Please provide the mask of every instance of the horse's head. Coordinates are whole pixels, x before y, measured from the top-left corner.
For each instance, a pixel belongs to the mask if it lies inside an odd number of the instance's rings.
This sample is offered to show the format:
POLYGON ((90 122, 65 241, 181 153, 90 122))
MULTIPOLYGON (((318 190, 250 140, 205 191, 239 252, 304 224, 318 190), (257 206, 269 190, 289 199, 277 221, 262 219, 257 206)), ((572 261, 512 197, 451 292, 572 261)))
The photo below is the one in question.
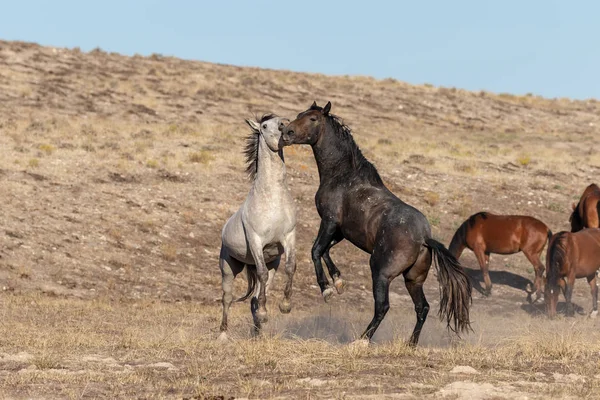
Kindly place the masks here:
POLYGON ((286 146, 294 144, 308 144, 312 145, 317 142, 322 131, 322 128, 325 122, 325 118, 328 116, 331 109, 331 104, 329 101, 325 107, 318 107, 315 101, 309 109, 297 115, 297 118, 284 128, 282 132, 282 144, 286 146))
POLYGON ((268 114, 257 120, 256 121, 247 119, 246 122, 251 128, 255 134, 262 135, 267 145, 271 151, 275 152, 279 151, 279 144, 282 130, 283 130, 289 121, 288 119, 279 117, 272 114, 268 114))
POLYGON ((571 232, 577 232, 585 228, 584 227, 583 221, 579 213, 579 205, 574 203, 573 202, 572 207, 573 210, 569 218, 569 221, 571 225, 571 232))

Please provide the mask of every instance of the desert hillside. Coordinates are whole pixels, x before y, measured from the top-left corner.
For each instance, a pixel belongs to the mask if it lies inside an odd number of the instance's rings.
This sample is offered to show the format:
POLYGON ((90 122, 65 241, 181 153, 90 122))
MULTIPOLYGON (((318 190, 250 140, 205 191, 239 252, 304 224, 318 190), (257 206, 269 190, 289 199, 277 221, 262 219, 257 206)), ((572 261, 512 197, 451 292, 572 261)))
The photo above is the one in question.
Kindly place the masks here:
MULTIPOLYGON (((244 200, 249 188, 242 151, 248 130, 243 119, 270 112, 291 118, 314 102, 332 101, 332 111, 352 127, 354 138, 394 193, 427 215, 436 237, 446 244, 463 220, 477 211, 524 214, 542 219, 556 232, 567 228, 571 204, 591 181, 600 181, 600 102, 476 92, 352 76, 330 76, 221 65, 154 55, 129 57, 112 53, 45 47, 29 43, 0 41, 0 276, 2 319, 0 330, 0 376, 5 394, 23 398, 42 395, 40 383, 53 387, 50 398, 119 396, 168 397, 197 396, 295 397, 304 392, 310 397, 347 395, 405 394, 409 396, 449 396, 464 376, 448 374, 451 366, 465 361, 482 371, 469 383, 496 385, 498 399, 539 390, 516 381, 547 384, 543 397, 570 394, 591 398, 599 386, 591 377, 600 372, 597 363, 589 370, 576 363, 590 360, 592 350, 580 346, 587 333, 598 331, 597 323, 579 315, 573 320, 546 321, 542 305, 528 305, 524 291, 534 271, 523 255, 491 255, 493 295, 488 298, 474 292, 474 333, 462 339, 469 347, 468 354, 442 349, 454 343, 432 311, 423 331, 422 349, 415 353, 402 345, 414 322, 413 306, 400 277, 392 285, 392 308, 375 339, 382 344, 374 350, 347 350, 344 344, 360 334, 371 318, 372 300, 368 256, 344 242, 331 252, 350 286, 328 306, 320 298, 309 251, 320 221, 313 204, 319 178, 309 147, 285 148, 289 184, 298 208, 298 262, 292 315, 279 317, 276 304, 281 297, 283 274, 278 276, 267 307, 272 316, 267 339, 258 344, 248 339, 250 318, 247 304, 234 305, 230 324, 241 348, 221 349, 214 344, 220 318, 220 275, 217 263, 222 225, 244 200), (527 341, 533 330, 567 351, 540 355, 542 343, 527 341), (312 376, 315 365, 302 354, 323 354, 323 376, 312 376), (287 346, 298 362, 278 360, 276 346, 287 346), (110 358, 111 372, 107 376, 98 365, 110 358), (573 381, 562 381, 552 374, 577 374, 573 381), (428 358, 441 369, 426 375, 428 358), (375 352, 389 363, 376 370, 375 352), (145 322, 155 319, 156 330, 147 331, 145 322), (494 351, 500 341, 510 338, 510 345, 494 351), (175 369, 151 367, 162 360, 175 369), (261 371, 262 377, 250 376, 247 371, 261 371), (503 375, 493 371, 496 360, 503 375), (298 383, 289 376, 309 379, 298 383)), ((576 284, 575 301, 583 314, 591 308, 589 286, 582 280, 576 284)), ((436 276, 431 272, 425 290, 434 311, 440 303, 436 276)), ((473 254, 466 252, 461 260, 479 288, 480 272, 473 254)), ((246 285, 242 275, 235 282, 239 295, 246 285)))

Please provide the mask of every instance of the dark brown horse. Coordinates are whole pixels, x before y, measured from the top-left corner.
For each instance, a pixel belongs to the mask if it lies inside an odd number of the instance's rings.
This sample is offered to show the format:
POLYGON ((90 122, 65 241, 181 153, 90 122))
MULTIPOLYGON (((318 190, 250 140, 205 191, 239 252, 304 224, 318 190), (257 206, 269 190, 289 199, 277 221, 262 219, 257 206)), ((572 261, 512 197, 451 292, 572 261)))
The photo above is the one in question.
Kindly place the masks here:
POLYGON ((551 238, 546 257, 546 289, 545 297, 548 314, 551 318, 555 316, 560 288, 563 292, 566 300, 566 316, 573 316, 574 312, 571 300, 574 284, 576 278, 586 278, 590 285, 592 297, 592 309, 590 316, 595 318, 598 312, 597 307, 598 293, 596 272, 600 267, 600 229, 586 229, 573 233, 563 231, 558 233, 551 238))
POLYGON ((481 212, 471 216, 458 228, 451 241, 449 248, 450 251, 458 260, 466 247, 474 252, 480 266, 485 284, 485 295, 491 295, 492 284, 489 275, 489 253, 502 254, 511 254, 523 252, 536 271, 534 285, 536 292, 536 300, 540 298, 542 293, 544 265, 540 260, 540 256, 547 241, 552 235, 550 229, 542 222, 532 217, 515 215, 497 215, 487 212, 481 212))
POLYGON ((572 204, 573 211, 569 220, 571 224, 571 231, 576 232, 585 228, 600 228, 600 188, 595 184, 590 184, 584 191, 578 204, 572 204))
MULTIPOLYGON (((469 309, 471 302, 471 284, 461 265, 442 244, 432 238, 430 225, 423 214, 397 197, 385 186, 376 169, 362 154, 352 137, 350 130, 340 119, 330 113, 331 103, 322 108, 314 103, 309 109, 299 114, 295 120, 282 130, 282 145, 303 144, 311 145, 318 168, 320 184, 314 200, 322 222, 312 250, 312 256, 317 278, 323 297, 327 301, 333 291, 324 272, 321 260, 332 246, 345 239, 371 255, 370 260, 374 301, 374 317, 360 338, 370 340, 389 309, 389 287, 392 280, 402 274, 408 291, 414 303, 417 319, 410 341, 410 345, 416 345, 429 309, 422 287, 434 259, 441 290, 440 317, 445 317, 448 327, 456 331, 469 330, 469 309)), ((339 271, 328 256, 325 261, 334 281, 339 279, 339 271)))

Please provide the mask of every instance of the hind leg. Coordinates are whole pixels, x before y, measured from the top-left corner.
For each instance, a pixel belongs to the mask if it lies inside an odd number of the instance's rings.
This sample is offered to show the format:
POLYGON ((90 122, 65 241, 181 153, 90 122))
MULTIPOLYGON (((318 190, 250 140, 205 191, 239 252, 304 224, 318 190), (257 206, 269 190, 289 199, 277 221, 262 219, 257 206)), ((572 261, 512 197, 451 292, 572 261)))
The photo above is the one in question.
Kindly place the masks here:
POLYGON ((564 293, 566 301, 566 315, 570 317, 574 316, 574 309, 571 299, 572 301, 572 295, 574 286, 575 278, 574 274, 570 274, 566 280, 566 284, 565 286, 564 293))
POLYGON ((483 278, 485 285, 484 296, 491 296, 492 284, 489 274, 489 254, 486 255, 483 247, 479 246, 475 246, 473 250, 480 266, 482 272, 483 278))
POLYGON ((226 333, 228 325, 228 312, 233 299, 232 291, 234 278, 244 269, 244 263, 230 257, 227 253, 227 251, 222 248, 220 253, 219 264, 222 276, 222 308, 223 306, 222 315, 222 320, 220 328, 221 334, 219 338, 222 339, 226 339, 226 333))
POLYGON ((543 275, 545 268, 544 264, 541 262, 540 258, 541 248, 540 251, 536 253, 532 253, 531 251, 527 250, 523 250, 524 255, 525 255, 529 262, 533 265, 535 272, 534 289, 536 293, 536 297, 535 302, 541 298, 543 291, 543 275))
POLYGON ((374 272, 372 267, 373 294, 374 298, 374 315, 372 320, 365 331, 361 336, 361 339, 366 339, 370 342, 375 332, 389 310, 389 287, 391 279, 383 274, 375 271, 374 272))
POLYGON ((590 286, 592 298, 592 310, 590 314, 590 318, 595 318, 597 316, 598 312, 597 304, 598 302, 598 296, 597 277, 595 272, 594 274, 586 278, 590 286))
POLYGON ((415 307, 415 311, 417 320, 412 334, 410 338, 409 345, 413 347, 418 344, 421 331, 427 317, 429 310, 429 305, 425 297, 423 289, 423 285, 427 277, 429 269, 431 265, 431 253, 423 246, 423 251, 413 266, 404 273, 405 285, 411 297, 415 307))
POLYGON ((363 334, 361 335, 361 339, 366 339, 371 340, 373 335, 389 310, 389 287, 392 280, 413 265, 417 259, 419 254, 420 246, 413 248, 403 247, 409 243, 397 243, 391 245, 382 239, 378 243, 380 247, 376 247, 370 259, 370 263, 373 285, 374 307, 374 315, 372 320, 363 334))

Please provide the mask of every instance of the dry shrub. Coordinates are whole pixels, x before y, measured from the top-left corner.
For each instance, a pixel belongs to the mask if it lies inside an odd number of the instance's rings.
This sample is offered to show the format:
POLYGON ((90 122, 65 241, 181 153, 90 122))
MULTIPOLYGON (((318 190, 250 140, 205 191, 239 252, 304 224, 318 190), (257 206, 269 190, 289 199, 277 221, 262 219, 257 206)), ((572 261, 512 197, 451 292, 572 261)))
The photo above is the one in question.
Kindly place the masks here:
POLYGON ((423 197, 423 198, 426 203, 432 207, 438 204, 440 199, 440 195, 436 192, 430 191, 426 191, 423 197))

